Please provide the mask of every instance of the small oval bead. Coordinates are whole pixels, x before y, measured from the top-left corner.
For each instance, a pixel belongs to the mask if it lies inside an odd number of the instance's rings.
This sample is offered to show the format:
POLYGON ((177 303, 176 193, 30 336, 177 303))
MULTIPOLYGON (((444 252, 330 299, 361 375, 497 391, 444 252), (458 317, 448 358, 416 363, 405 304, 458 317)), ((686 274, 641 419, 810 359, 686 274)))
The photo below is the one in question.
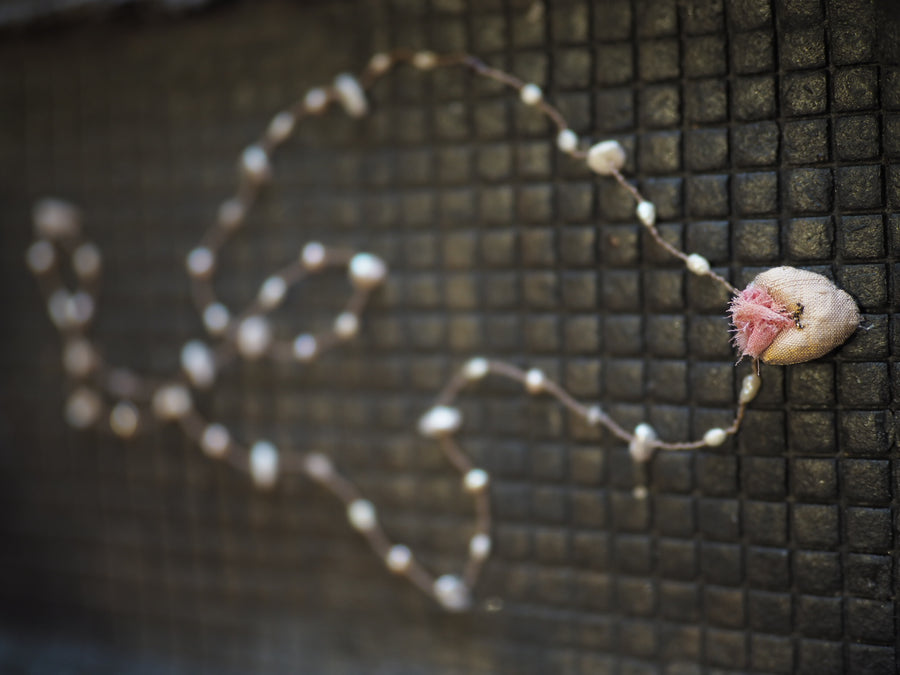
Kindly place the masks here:
POLYGON ((644 462, 649 460, 653 453, 654 447, 653 442, 657 440, 657 434, 650 424, 642 423, 636 426, 632 440, 629 443, 629 452, 632 458, 636 462, 644 462))
POLYGON ((487 472, 479 468, 472 468, 464 476, 463 483, 465 490, 471 493, 476 493, 485 489, 489 483, 489 476, 487 472))
POLYGON ((38 240, 29 247, 26 256, 26 261, 29 268, 34 274, 43 274, 50 270, 54 265, 56 261, 56 254, 52 244, 48 241, 44 240, 38 240))
POLYGON ((724 429, 718 428, 712 428, 705 433, 703 439, 705 444, 712 447, 719 446, 723 444, 727 438, 727 433, 724 429))
POLYGON ((491 549, 491 539, 486 533, 479 533, 470 538, 469 549, 469 553, 472 558, 480 561, 485 559, 489 556, 491 549))
POLYGON ((762 383, 761 378, 755 374, 749 374, 743 379, 739 397, 739 404, 746 404, 752 401, 758 393, 762 383))
POLYGON ((209 248, 200 246, 190 251, 186 260, 186 266, 188 271, 191 276, 202 278, 207 276, 213 271, 215 264, 215 254, 209 248))
POLYGON ((110 413, 109 420, 110 428, 115 434, 121 438, 131 438, 137 430, 140 421, 139 412, 133 404, 127 401, 121 401, 114 406, 110 413))
POLYGON ((556 142, 559 150, 566 153, 572 153, 577 149, 579 140, 577 134, 570 129, 562 129, 557 136, 556 142))
POLYGON ((203 312, 203 322, 208 332, 214 335, 218 335, 224 332, 227 328, 230 322, 230 314, 227 308, 220 303, 216 302, 207 306, 203 312))
POLYGON ((265 280, 261 286, 257 298, 259 304, 265 309, 272 309, 278 306, 284 298, 287 291, 287 284, 284 278, 278 275, 275 275, 265 280))
POLYGON ((272 143, 282 143, 289 137, 293 130, 295 123, 295 118, 292 112, 286 111, 282 111, 273 117, 267 129, 266 135, 272 143))
POLYGON ((201 446, 203 450, 209 457, 220 458, 227 452, 231 441, 230 434, 224 425, 213 423, 206 426, 201 437, 201 446))
POLYGON ((326 260, 326 252, 324 246, 318 242, 311 242, 305 245, 301 253, 301 262, 308 271, 315 271, 321 269, 326 260))
POLYGON ((435 68, 438 62, 437 55, 431 51, 419 51, 412 57, 412 64, 417 68, 423 70, 429 70, 435 68))
POLYGON ((524 384, 528 393, 533 394, 537 394, 543 391, 546 383, 546 376, 540 369, 531 369, 526 372, 524 384))
POLYGON ((365 116, 368 111, 368 103, 366 99, 365 94, 360 84, 356 78, 349 74, 345 73, 337 76, 334 83, 334 87, 338 98, 348 115, 355 118, 359 118, 365 116))
POLYGON ((295 358, 299 361, 306 362, 311 360, 317 355, 318 349, 317 340, 313 335, 307 334, 301 334, 294 339, 293 346, 293 353, 295 358))
POLYGON ((711 269, 709 261, 701 255, 696 253, 693 253, 688 256, 685 262, 688 270, 694 274, 699 275, 707 274, 711 269))
POLYGON ((533 106, 539 104, 543 99, 543 93, 540 87, 532 82, 527 84, 523 85, 519 92, 521 101, 527 105, 533 106))
POLYGON ((342 312, 335 320, 333 329, 336 336, 341 339, 349 339, 353 337, 358 333, 359 327, 359 321, 357 316, 351 312, 342 312))
POLYGON ((269 347, 272 337, 270 324, 263 316, 250 316, 243 320, 238 328, 236 338, 238 350, 243 356, 252 359, 261 357, 269 347))
POLYGON ((385 558, 385 562, 388 568, 393 572, 398 573, 402 573, 408 570, 412 562, 412 551, 406 546, 398 543, 390 548, 385 558))
POLYGON ((235 198, 231 198, 226 200, 220 205, 217 216, 218 225, 228 230, 232 230, 240 226, 246 214, 246 208, 244 204, 240 199, 235 198))
POLYGON ((363 499, 356 499, 349 504, 347 511, 347 517, 352 527, 358 531, 363 532, 368 532, 375 528, 377 524, 377 519, 375 507, 370 501, 363 499))
POLYGON ((656 209, 654 204, 649 201, 645 200, 638 203, 636 209, 636 214, 641 223, 648 227, 655 225, 656 221, 656 209))
POLYGON ((587 163, 591 170, 600 175, 610 175, 619 170, 624 166, 626 158, 625 151, 617 141, 609 140, 595 144, 588 150, 587 163))
POLYGON ((314 114, 320 113, 324 111, 328 103, 328 93, 323 89, 318 87, 309 90, 304 98, 304 106, 307 111, 314 114))
POLYGON ((489 364, 488 360, 482 357, 476 357, 469 360, 463 367, 463 375, 467 380, 474 381, 481 379, 487 375, 489 371, 489 364))
POLYGON ((93 425, 98 419, 103 407, 102 401, 95 391, 86 387, 79 387, 68 397, 65 408, 65 418, 69 425, 77 429, 85 429, 93 425))
POLYGON ((454 575, 447 574, 437 578, 434 583, 433 591, 436 598, 444 608, 450 611, 462 611, 466 609, 470 606, 471 601, 468 588, 460 578, 454 575))
POLYGON ((279 457, 277 448, 271 443, 267 441, 257 441, 250 450, 249 467, 252 479, 257 486, 265 489, 273 487, 277 481, 279 466, 279 457))

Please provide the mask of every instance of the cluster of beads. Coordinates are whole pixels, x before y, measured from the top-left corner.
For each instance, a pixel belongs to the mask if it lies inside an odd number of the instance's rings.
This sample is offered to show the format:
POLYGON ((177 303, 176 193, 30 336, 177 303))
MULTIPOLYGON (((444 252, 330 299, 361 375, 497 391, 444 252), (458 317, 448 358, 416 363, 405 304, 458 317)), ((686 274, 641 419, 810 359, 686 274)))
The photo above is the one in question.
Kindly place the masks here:
MULTIPOLYGON (((329 248, 316 241, 305 245, 293 262, 264 280, 250 306, 235 314, 216 295, 213 284, 219 252, 229 236, 245 223, 248 212, 272 174, 271 156, 304 116, 321 115, 335 104, 351 117, 362 117, 370 110, 365 91, 396 65, 408 64, 421 71, 457 65, 516 90, 522 103, 540 110, 557 128, 556 145, 562 152, 585 162, 594 173, 615 178, 635 199, 637 217, 659 244, 682 260, 691 273, 710 277, 732 292, 736 291, 701 255, 684 253, 664 240, 656 228, 656 209, 621 173, 627 157, 619 142, 608 140, 586 146, 536 84, 524 82, 467 54, 440 55, 427 51, 398 50, 374 55, 359 78, 341 73, 331 85, 311 89, 294 106, 275 115, 261 138, 244 149, 239 160, 239 184, 235 195, 222 202, 214 225, 185 259, 194 301, 213 344, 193 339, 183 346, 180 360, 183 373, 162 382, 107 365, 86 334, 93 318, 101 266, 100 250, 82 239, 79 211, 58 199, 39 202, 33 212, 37 239, 27 251, 27 264, 39 280, 51 319, 64 336, 63 365, 73 386, 65 407, 65 418, 75 429, 104 428, 127 439, 156 422, 176 422, 207 456, 229 462, 262 489, 272 489, 284 475, 302 474, 328 489, 344 503, 349 524, 363 535, 391 572, 404 576, 451 612, 470 608, 473 589, 492 548, 489 473, 473 464, 454 439, 464 422, 461 410, 453 405, 462 389, 491 375, 519 381, 528 395, 550 395, 591 427, 604 427, 627 444, 635 463, 647 462, 658 449, 681 450, 720 445, 738 431, 747 405, 761 386, 758 375, 747 375, 740 392, 737 413, 730 427, 709 429, 699 441, 675 443, 660 441, 653 427, 642 422, 631 433, 617 424, 600 406, 581 404, 538 369, 524 370, 505 362, 476 357, 465 363, 418 421, 418 433, 435 441, 461 477, 462 487, 475 501, 475 526, 469 540, 467 564, 461 574, 434 575, 419 562, 406 544, 392 542, 381 526, 375 506, 320 452, 286 453, 264 438, 244 445, 223 424, 205 419, 196 409, 191 391, 212 388, 221 369, 237 358, 307 363, 359 333, 360 317, 370 295, 384 282, 388 271, 385 262, 374 254, 329 248), (336 267, 346 268, 354 292, 327 332, 303 333, 287 340, 275 338, 268 315, 282 304, 290 288, 312 274, 336 267), (59 272, 60 253, 70 258, 77 287, 68 291, 59 272)), ((646 487, 638 485, 636 495, 646 495, 646 487)))

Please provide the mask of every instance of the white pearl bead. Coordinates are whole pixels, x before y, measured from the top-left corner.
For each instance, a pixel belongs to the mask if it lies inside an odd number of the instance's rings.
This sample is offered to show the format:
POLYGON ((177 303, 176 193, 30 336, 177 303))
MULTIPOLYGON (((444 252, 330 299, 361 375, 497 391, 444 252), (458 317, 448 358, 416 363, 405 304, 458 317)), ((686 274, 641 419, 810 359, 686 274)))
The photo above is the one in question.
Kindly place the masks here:
POLYGON ((168 384, 160 387, 153 395, 152 404, 154 412, 159 418, 166 420, 174 420, 182 417, 190 411, 193 404, 189 390, 181 384, 168 384))
POLYGON ((537 369, 529 369, 525 375, 525 387, 528 393, 532 394, 536 394, 543 391, 546 383, 546 377, 544 373, 537 369))
POLYGON ((589 149, 587 157, 587 164, 592 171, 601 175, 610 175, 623 167, 626 159, 625 151, 617 141, 609 140, 595 144, 589 149))
POLYGON ((93 425, 98 419, 103 407, 102 401, 94 390, 84 387, 79 387, 67 399, 65 410, 65 418, 68 424, 77 429, 85 429, 93 425))
POLYGON ((338 98, 340 102, 349 116, 357 118, 365 116, 368 111, 368 104, 363 90, 360 84, 356 78, 350 74, 346 73, 337 76, 334 82, 334 87, 338 98))
POLYGON ((557 136, 556 142, 559 150, 565 153, 572 153, 577 149, 579 140, 577 134, 570 129, 562 129, 557 136))
POLYGON ((187 343, 183 346, 180 357, 181 366, 192 383, 199 388, 206 388, 213 384, 216 374, 216 367, 214 355, 208 346, 200 341, 195 340, 187 343))
POLYGON ((361 532, 366 532, 374 529, 377 523, 376 512, 373 505, 370 501, 363 499, 356 499, 349 504, 347 511, 347 516, 350 523, 353 528, 361 532))
POLYGON ((597 405, 587 407, 586 414, 586 420, 589 425, 595 426, 599 425, 603 416, 603 412, 601 407, 597 405))
POLYGON ((213 423, 206 426, 202 434, 200 443, 203 451, 209 456, 215 458, 221 458, 227 451, 231 442, 230 432, 222 425, 217 423, 213 423))
POLYGON ((47 303, 47 309, 50 317, 54 324, 59 328, 66 328, 69 324, 69 317, 67 309, 70 302, 70 295, 68 291, 64 289, 57 289, 50 294, 47 303))
POLYGON ((710 270, 710 263, 706 258, 699 254, 693 253, 688 256, 686 262, 687 269, 694 274, 701 275, 708 273, 710 270))
POLYGON ((132 403, 125 401, 121 401, 114 406, 110 414, 109 423, 112 430, 115 434, 121 438, 131 438, 137 430, 140 419, 138 410, 132 403))
POLYGON ((52 244, 48 241, 44 240, 39 240, 32 244, 28 249, 26 255, 26 261, 29 268, 34 274, 43 274, 50 270, 56 263, 56 254, 52 244))
POLYGON ((310 242, 304 246, 301 255, 301 262, 308 271, 314 271, 318 270, 324 265, 326 258, 326 252, 324 246, 318 242, 310 242))
POLYGON ((317 342, 315 337, 309 334, 301 334, 294 339, 293 346, 293 352, 294 356, 298 361, 305 362, 312 360, 317 355, 318 347, 317 342))
POLYGON ((271 170, 268 155, 261 146, 255 144, 249 146, 243 151, 241 159, 241 169, 246 177, 253 182, 259 182, 268 178, 271 170))
POLYGON ((371 57, 368 68, 375 74, 382 74, 390 68, 392 64, 392 59, 387 53, 376 53, 371 57))
POLYGON ((249 463, 251 478, 259 488, 270 488, 274 486, 278 478, 279 462, 278 452, 275 446, 267 441, 257 441, 251 448, 250 452, 249 463))
POLYGON ((320 482, 325 481, 332 477, 334 473, 334 468, 330 459, 323 454, 314 452, 306 455, 303 461, 303 467, 308 476, 313 479, 320 482))
POLYGON ((727 438, 727 434, 725 430, 720 428, 710 428, 704 435, 703 439, 705 444, 709 446, 718 446, 723 444, 727 438))
POLYGON ((225 229, 232 230, 240 226, 246 214, 246 209, 242 201, 236 198, 226 199, 220 206, 217 215, 218 224, 225 229))
POLYGON ((520 90, 520 99, 524 104, 533 106, 541 102, 543 98, 543 93, 540 87, 533 83, 529 83, 522 86, 520 90))
POLYGON ((36 231, 40 236, 51 240, 58 240, 75 236, 79 232, 80 213, 76 207, 69 203, 59 199, 47 198, 36 202, 33 212, 33 219, 36 231))
POLYGON ((391 547, 388 552, 385 558, 385 562, 390 571, 397 573, 402 573, 408 570, 412 562, 412 552, 406 545, 399 544, 391 547))
POLYGON ((91 243, 84 243, 73 251, 72 262, 73 268, 76 274, 81 278, 88 279, 96 277, 100 272, 102 261, 102 257, 99 248, 91 243))
POLYGON ((304 98, 304 106, 307 111, 314 114, 320 113, 324 111, 328 103, 328 94, 323 88, 313 88, 308 91, 304 98))
POLYGON ((417 68, 423 70, 429 70, 435 68, 438 62, 437 55, 431 51, 419 51, 412 57, 412 64, 417 68))
POLYGON ((420 419, 418 425, 418 429, 419 433, 426 437, 433 438, 450 435, 455 432, 460 428, 462 421, 462 416, 460 411, 456 408, 444 405, 440 405, 432 408, 425 413, 420 419))
POLYGON ((283 277, 276 275, 265 280, 261 286, 258 295, 258 303, 265 309, 272 309, 278 306, 284 298, 287 291, 287 283, 283 277))
POLYGON ((383 260, 377 256, 367 253, 357 253, 351 260, 349 266, 349 274, 351 282, 355 287, 365 290, 375 288, 383 282, 387 273, 387 268, 383 260))
POLYGON ((433 588, 434 595, 440 604, 446 609, 450 611, 462 611, 468 608, 471 602, 468 589, 459 577, 450 574, 441 576, 435 580, 433 588))
POLYGON ((209 304, 203 311, 203 321, 207 331, 214 335, 220 335, 226 330, 230 322, 230 314, 227 308, 219 302, 209 304))
POLYGON ((295 122, 295 118, 294 114, 288 111, 284 111, 275 115, 268 126, 266 134, 271 142, 276 143, 282 143, 289 137, 294 128, 295 122))
POLYGON ((67 325, 74 326, 83 326, 90 322, 93 317, 95 308, 94 300, 91 295, 83 291, 79 291, 67 297, 65 308, 66 319, 67 325))
POLYGON ((629 444, 629 452, 632 458, 636 462, 644 462, 649 460, 653 453, 654 449, 653 441, 657 440, 657 436, 655 431, 649 424, 641 423, 635 428, 633 437, 629 444))
POLYGON ((208 247, 197 247, 189 252, 186 261, 186 266, 190 275, 196 277, 206 277, 212 272, 215 264, 215 255, 208 247))
POLYGON ((648 227, 655 225, 656 221, 656 210, 655 206, 652 202, 644 200, 638 203, 636 209, 636 214, 641 223, 648 227))
POLYGON ((96 364, 96 354, 90 343, 86 339, 80 338, 74 338, 67 341, 63 353, 63 364, 66 371, 70 376, 77 378, 84 377, 90 373, 96 364))
POLYGON ((475 468, 469 470, 464 476, 463 482, 465 490, 471 493, 476 493, 485 489, 489 483, 489 477, 486 471, 479 468, 475 468))
POLYGON ((755 374, 749 374, 743 379, 739 397, 739 404, 746 404, 752 401, 758 393, 762 383, 761 378, 755 374))
POLYGON ((469 555, 475 560, 484 560, 489 556, 491 549, 491 538, 486 534, 482 533, 478 533, 471 538, 469 545, 469 555))
POLYGON ((649 494, 648 490, 646 486, 636 486, 632 491, 633 497, 640 500, 643 500, 647 498, 649 494))
POLYGON ((357 316, 351 312, 341 312, 334 321, 334 331, 337 337, 341 339, 348 339, 353 337, 358 333, 359 327, 359 322, 357 316))
POLYGON ((485 377, 489 371, 489 364, 488 360, 482 357, 476 357, 471 359, 464 365, 463 372, 464 377, 468 380, 473 381, 479 380, 485 377))
POLYGON ((270 346, 272 336, 269 323, 264 317, 255 315, 245 318, 238 327, 236 339, 238 350, 243 356, 252 359, 260 358, 270 346))

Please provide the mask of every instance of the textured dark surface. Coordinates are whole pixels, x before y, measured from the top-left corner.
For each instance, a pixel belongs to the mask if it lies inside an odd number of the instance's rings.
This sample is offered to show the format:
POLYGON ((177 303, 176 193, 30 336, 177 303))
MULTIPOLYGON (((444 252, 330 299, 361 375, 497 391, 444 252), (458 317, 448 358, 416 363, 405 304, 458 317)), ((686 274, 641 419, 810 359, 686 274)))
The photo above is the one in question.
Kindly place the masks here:
MULTIPOLYGON (((389 2, 231 3, 178 21, 117 16, 17 32, 0 42, 0 247, 4 312, 0 452, 0 605, 8 627, 0 648, 0 665, 9 672, 157 672, 894 673, 897 665, 897 428, 900 249, 900 72, 891 65, 893 18, 868 1, 676 0, 538 3, 393 0, 389 2), (650 500, 631 497, 634 474, 623 444, 572 421, 553 404, 490 381, 465 398, 464 448, 494 475, 495 551, 476 596, 503 599, 503 611, 447 617, 410 586, 391 577, 348 526, 336 502, 300 478, 261 496, 241 477, 205 459, 172 429, 127 444, 64 428, 58 342, 23 266, 32 199, 54 193, 84 206, 88 235, 103 248, 107 267, 96 335, 112 361, 172 373, 183 341, 200 333, 181 263, 233 186, 235 157, 276 111, 343 69, 359 70, 374 49, 394 45, 462 50, 544 85, 580 134, 618 138, 629 151, 627 170, 657 204, 664 236, 704 255, 739 286, 767 267, 790 263, 828 274, 857 299, 869 325, 834 354, 810 364, 763 370, 764 387, 737 439, 711 451, 665 453, 650 465, 650 500)), ((688 439, 729 421, 745 364, 735 368, 719 289, 687 273, 639 230, 626 193, 554 151, 547 123, 497 87, 455 71, 426 75, 403 71, 376 88, 372 118, 354 124, 336 115, 306 125, 276 160, 277 180, 223 258, 218 288, 234 305, 249 300, 262 279, 310 239, 363 246, 388 258, 393 277, 366 317, 362 339, 305 370, 240 365, 202 405, 249 435, 264 434, 288 448, 323 448, 379 505, 388 529, 441 571, 459 568, 470 524, 469 504, 457 498, 457 475, 411 430, 440 384, 470 354, 485 354, 543 368, 583 400, 600 402, 627 427, 647 419, 667 439, 688 439)), ((337 276, 291 296, 284 333, 330 317, 347 290, 337 276)))

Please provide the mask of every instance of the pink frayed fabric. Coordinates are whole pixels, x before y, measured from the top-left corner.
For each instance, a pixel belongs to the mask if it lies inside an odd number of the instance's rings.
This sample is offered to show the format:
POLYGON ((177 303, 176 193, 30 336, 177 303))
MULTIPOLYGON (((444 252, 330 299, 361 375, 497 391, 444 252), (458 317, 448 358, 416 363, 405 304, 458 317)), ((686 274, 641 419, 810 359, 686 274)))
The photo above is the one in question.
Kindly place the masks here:
POLYGON ((780 332, 795 325, 790 311, 783 305, 777 302, 765 288, 751 284, 733 299, 730 306, 730 313, 735 332, 734 341, 742 357, 749 356, 755 359, 760 357, 773 342, 780 332))

